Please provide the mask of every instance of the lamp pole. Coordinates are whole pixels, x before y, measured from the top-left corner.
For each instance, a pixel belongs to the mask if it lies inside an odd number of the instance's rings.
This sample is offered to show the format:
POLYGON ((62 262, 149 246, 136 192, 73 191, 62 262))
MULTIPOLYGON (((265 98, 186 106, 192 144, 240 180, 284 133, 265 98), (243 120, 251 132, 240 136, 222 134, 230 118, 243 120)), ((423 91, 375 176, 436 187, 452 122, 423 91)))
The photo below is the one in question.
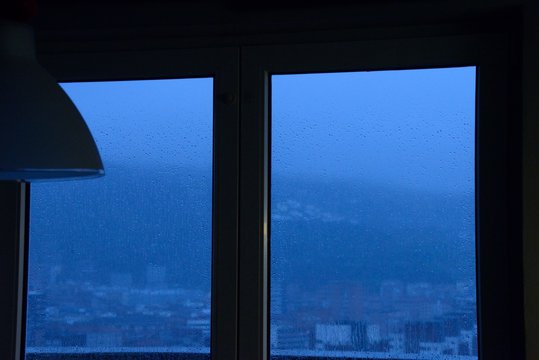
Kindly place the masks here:
POLYGON ((27 239, 26 228, 26 213, 28 183, 13 181, 0 181, 0 308, 0 359, 13 360, 23 360, 24 354, 24 323, 26 308, 25 294, 26 290, 25 275, 25 264, 27 239))

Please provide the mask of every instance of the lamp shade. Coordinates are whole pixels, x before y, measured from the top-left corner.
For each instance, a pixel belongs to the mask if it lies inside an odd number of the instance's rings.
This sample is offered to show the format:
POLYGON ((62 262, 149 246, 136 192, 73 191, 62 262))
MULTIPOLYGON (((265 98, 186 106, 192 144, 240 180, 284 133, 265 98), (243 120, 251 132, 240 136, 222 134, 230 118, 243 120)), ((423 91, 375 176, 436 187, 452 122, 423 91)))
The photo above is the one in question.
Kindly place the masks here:
POLYGON ((81 115, 71 100, 57 83, 37 62, 35 57, 33 33, 29 25, 12 22, 0 23, 0 180, 20 180, 27 181, 48 179, 94 177, 104 173, 101 159, 95 143, 89 130, 81 115))

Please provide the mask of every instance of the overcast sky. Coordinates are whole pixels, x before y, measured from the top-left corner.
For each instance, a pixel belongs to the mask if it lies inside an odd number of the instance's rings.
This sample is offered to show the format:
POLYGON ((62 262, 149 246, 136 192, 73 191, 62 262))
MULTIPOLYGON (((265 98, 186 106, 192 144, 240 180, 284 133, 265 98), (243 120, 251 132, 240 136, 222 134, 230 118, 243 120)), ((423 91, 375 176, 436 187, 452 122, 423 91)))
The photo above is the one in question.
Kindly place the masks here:
MULTIPOLYGON (((475 67, 461 68, 272 76, 272 168, 275 174, 370 182, 450 192, 473 191, 474 178, 475 96, 475 67)), ((193 166, 207 168, 211 165, 212 123, 212 79, 182 79, 176 80, 76 83, 62 84, 87 120, 104 158, 105 167, 120 163, 135 166, 153 164, 160 166, 193 166)))
POLYGON ((192 79, 132 81, 72 83, 66 83, 62 85, 88 123, 103 158, 105 168, 119 164, 126 166, 142 166, 155 165, 162 168, 169 166, 182 166, 211 167, 212 158, 213 108, 213 80, 209 78, 192 79))
POLYGON ((475 67, 462 68, 319 74, 273 76, 272 86, 273 172, 277 173, 368 181, 446 191, 473 191, 475 119, 475 67))

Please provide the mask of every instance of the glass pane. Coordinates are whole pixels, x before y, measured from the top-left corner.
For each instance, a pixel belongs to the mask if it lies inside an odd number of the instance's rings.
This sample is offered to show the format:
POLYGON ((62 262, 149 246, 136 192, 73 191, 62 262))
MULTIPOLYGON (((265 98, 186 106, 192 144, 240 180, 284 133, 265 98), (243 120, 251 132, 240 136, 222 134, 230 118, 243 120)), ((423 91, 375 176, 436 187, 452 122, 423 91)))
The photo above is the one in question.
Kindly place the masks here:
POLYGON ((477 348, 475 234, 475 67, 455 68, 272 76, 271 292, 271 355, 275 359, 303 356, 358 359, 477 359, 477 348))
POLYGON ((27 358, 33 358, 40 353, 60 354, 117 352, 150 353, 160 352, 197 354, 193 358, 209 358, 210 344, 212 198, 213 79, 209 78, 172 80, 68 83, 62 85, 80 110, 93 134, 103 159, 106 175, 97 179, 54 183, 50 182, 31 184, 31 205, 27 339, 27 358))

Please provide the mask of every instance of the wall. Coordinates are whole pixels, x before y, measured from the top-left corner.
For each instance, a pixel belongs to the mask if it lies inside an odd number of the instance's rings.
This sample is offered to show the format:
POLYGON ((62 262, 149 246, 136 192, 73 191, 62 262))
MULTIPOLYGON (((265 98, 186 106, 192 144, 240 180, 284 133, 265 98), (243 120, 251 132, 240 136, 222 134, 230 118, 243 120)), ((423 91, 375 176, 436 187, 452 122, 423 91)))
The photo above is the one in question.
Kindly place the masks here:
POLYGON ((527 360, 534 360, 539 359, 539 1, 529 0, 524 10, 523 83, 524 87, 523 108, 524 115, 523 130, 524 154, 523 158, 524 174, 523 194, 524 204, 524 222, 523 226, 524 244, 524 283, 526 340, 527 360))

